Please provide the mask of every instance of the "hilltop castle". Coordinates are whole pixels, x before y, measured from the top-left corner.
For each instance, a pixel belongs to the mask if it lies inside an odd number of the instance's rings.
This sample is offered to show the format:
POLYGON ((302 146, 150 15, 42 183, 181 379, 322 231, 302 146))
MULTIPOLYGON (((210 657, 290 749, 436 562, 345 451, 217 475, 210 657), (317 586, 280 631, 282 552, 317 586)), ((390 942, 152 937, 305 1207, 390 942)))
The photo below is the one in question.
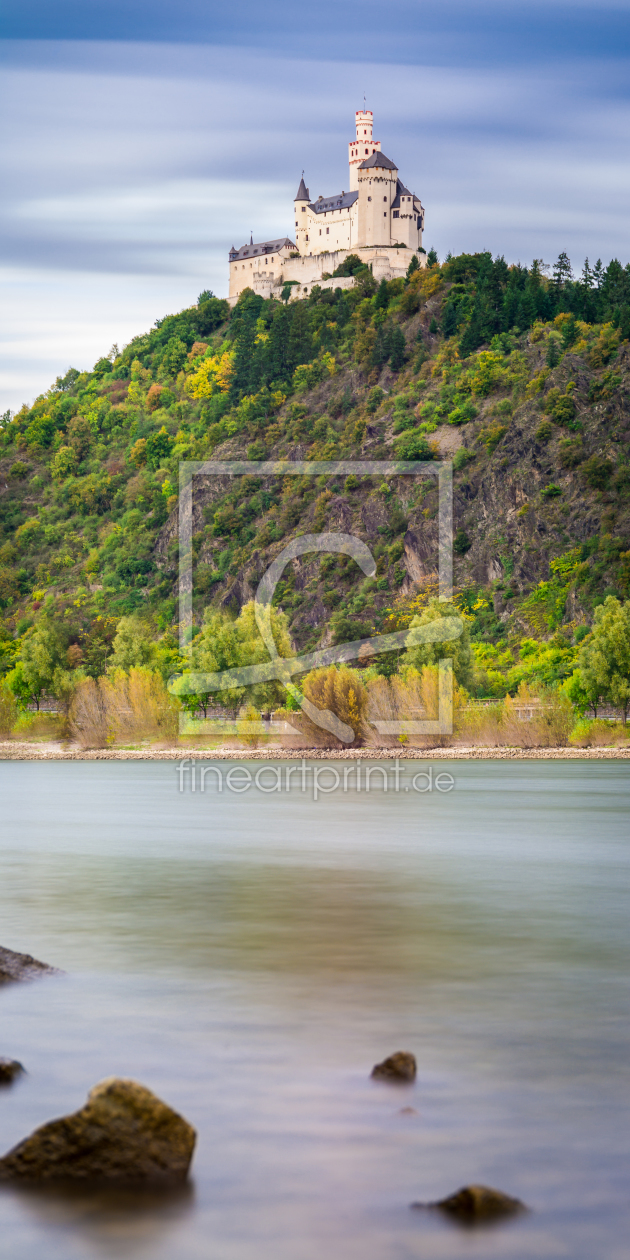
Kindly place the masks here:
POLYGON ((423 266, 425 262, 422 238, 424 212, 421 201, 400 181, 396 164, 382 153, 380 141, 373 140, 373 111, 356 111, 356 137, 349 142, 349 190, 313 201, 302 177, 294 202, 295 242, 287 237, 257 244, 252 240, 238 250, 233 246, 229 254, 229 299, 232 306, 246 287, 265 297, 280 295, 285 285, 291 285, 293 298, 306 297, 315 284, 324 288, 353 287, 354 277, 331 277, 335 270, 351 252, 370 266, 376 280, 404 276, 414 253, 423 266))

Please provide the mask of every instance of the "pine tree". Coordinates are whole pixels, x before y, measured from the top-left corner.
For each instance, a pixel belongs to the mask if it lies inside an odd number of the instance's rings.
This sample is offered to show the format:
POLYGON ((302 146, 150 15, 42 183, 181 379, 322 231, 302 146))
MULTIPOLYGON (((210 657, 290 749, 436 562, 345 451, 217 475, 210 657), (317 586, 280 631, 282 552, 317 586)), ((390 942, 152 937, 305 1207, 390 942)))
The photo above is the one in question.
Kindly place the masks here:
POLYGON ((455 304, 449 300, 446 305, 444 312, 442 328, 445 338, 450 338, 456 333, 458 324, 457 311, 455 304))
POLYGON ((380 283, 374 302, 375 309, 379 309, 386 310, 389 303, 389 296, 387 283, 384 278, 380 283))
POLYGON ((419 262, 418 258, 416 254, 414 254, 410 262, 407 271, 406 276, 407 282, 414 273, 419 270, 419 262))
POLYGON ((558 291, 564 289, 567 282, 573 279, 571 263, 567 254, 564 250, 560 254, 553 268, 553 278, 554 286, 558 291))
POLYGON ((406 358, 406 343, 403 331, 398 325, 393 328, 390 338, 390 364, 393 370, 399 370, 404 365, 406 358))
POLYGON ((583 267, 580 279, 580 283, 585 290, 589 291, 593 288, 594 282, 594 277, 590 267, 588 257, 586 257, 583 267))

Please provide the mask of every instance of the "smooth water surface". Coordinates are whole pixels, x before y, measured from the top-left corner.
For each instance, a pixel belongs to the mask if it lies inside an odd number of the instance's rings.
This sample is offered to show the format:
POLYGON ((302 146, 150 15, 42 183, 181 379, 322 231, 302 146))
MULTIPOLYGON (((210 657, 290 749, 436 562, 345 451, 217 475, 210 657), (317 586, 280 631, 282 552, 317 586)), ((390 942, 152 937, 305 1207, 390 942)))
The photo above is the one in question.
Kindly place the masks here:
POLYGON ((507 1260, 627 1260, 630 1231, 630 897, 629 783, 627 762, 435 762, 456 779, 450 793, 391 790, 336 791, 315 801, 297 778, 279 792, 217 792, 215 775, 180 794, 176 764, 167 762, 1 763, 0 943, 64 968, 65 977, 0 989, 0 1053, 22 1060, 29 1074, 0 1095, 0 1150, 5 1151, 40 1123, 81 1106, 91 1085, 108 1075, 134 1076, 193 1122, 199 1133, 190 1186, 173 1197, 82 1192, 73 1196, 0 1189, 0 1250, 11 1260, 197 1260, 507 1260), (512 1223, 469 1232, 409 1204, 438 1198, 476 1180, 525 1199, 533 1212, 512 1223), (372 1064, 397 1049, 414 1050, 419 1063, 416 1086, 399 1089, 369 1080, 372 1064))

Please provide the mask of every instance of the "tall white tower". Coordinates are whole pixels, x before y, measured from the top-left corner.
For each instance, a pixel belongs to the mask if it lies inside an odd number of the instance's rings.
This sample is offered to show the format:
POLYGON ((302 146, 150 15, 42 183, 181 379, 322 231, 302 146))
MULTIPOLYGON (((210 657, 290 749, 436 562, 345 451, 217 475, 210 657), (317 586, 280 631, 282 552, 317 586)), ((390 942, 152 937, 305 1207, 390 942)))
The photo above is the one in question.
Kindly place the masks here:
POLYGON ((309 189, 305 186, 303 175, 294 201, 295 239, 297 251, 303 255, 313 251, 308 249, 308 207, 310 200, 309 189))
POLYGON ((373 140, 373 111, 362 110, 355 113, 356 124, 356 138, 349 143, 349 191, 356 191, 358 187, 358 168, 363 161, 374 153, 381 152, 381 142, 373 140))

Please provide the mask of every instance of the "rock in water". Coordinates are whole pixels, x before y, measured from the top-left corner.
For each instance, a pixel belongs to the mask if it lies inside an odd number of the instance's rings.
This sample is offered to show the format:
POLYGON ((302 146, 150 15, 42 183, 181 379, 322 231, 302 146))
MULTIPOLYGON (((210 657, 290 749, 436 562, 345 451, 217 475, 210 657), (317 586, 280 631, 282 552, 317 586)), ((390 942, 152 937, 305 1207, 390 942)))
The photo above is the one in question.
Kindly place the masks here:
POLYGON ((49 1181, 55 1179, 69 1179, 86 1181, 153 1181, 160 1180, 183 1181, 187 1176, 196 1138, 195 1130, 180 1116, 145 1087, 132 1080, 109 1078, 93 1087, 84 1108, 71 1115, 45 1124, 9 1152, 0 1162, 0 1180, 49 1181))
POLYGON ((41 977, 45 975, 62 974, 59 970, 35 959, 31 955, 21 954, 0 946, 0 984, 15 981, 30 981, 41 977))
POLYGON ((525 1205, 519 1200, 511 1197, 495 1189, 481 1185, 470 1185, 462 1188, 454 1194, 440 1201, 428 1204, 414 1203, 413 1208, 436 1208, 466 1224, 488 1222, 527 1211, 525 1205))
POLYGON ((17 1061, 8 1058, 0 1057, 0 1086, 10 1084, 16 1077, 24 1072, 23 1066, 17 1061))
POLYGON ((399 1083, 409 1083, 415 1080, 417 1069, 416 1059, 412 1053, 399 1051, 373 1067, 371 1074, 372 1078, 388 1080, 399 1083))

